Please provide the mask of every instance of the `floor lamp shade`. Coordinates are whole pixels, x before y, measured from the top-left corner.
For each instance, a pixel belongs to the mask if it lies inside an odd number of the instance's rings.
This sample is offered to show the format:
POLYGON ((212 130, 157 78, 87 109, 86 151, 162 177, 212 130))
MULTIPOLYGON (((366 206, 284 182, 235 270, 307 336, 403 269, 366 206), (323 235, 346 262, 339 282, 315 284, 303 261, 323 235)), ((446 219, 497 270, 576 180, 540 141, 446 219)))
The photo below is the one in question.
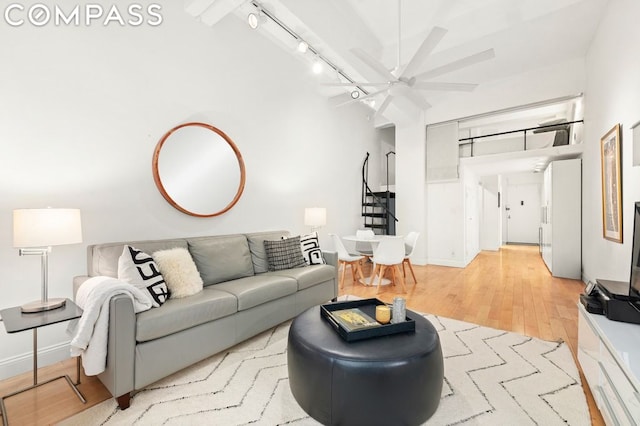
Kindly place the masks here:
POLYGON ((22 305, 22 311, 26 313, 46 311, 64 306, 66 299, 48 299, 48 256, 52 246, 81 243, 82 237, 80 209, 56 209, 48 208, 46 209, 18 209, 13 211, 13 244, 15 248, 19 248, 19 255, 41 255, 42 288, 41 300, 22 305))
POLYGON ((326 225, 326 208, 316 207, 306 208, 305 209, 304 225, 309 226, 313 229, 316 229, 325 225, 326 225))

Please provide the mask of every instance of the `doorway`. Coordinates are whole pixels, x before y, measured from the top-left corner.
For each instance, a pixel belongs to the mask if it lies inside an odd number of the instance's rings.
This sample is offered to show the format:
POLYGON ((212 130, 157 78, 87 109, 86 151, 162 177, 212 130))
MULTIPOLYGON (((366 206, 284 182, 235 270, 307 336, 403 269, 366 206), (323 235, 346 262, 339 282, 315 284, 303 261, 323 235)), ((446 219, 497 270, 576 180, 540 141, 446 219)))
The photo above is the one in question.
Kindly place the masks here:
POLYGON ((505 205, 506 235, 506 240, 507 244, 539 244, 540 210, 540 184, 534 183, 523 183, 519 184, 509 184, 507 187, 507 199, 505 205))

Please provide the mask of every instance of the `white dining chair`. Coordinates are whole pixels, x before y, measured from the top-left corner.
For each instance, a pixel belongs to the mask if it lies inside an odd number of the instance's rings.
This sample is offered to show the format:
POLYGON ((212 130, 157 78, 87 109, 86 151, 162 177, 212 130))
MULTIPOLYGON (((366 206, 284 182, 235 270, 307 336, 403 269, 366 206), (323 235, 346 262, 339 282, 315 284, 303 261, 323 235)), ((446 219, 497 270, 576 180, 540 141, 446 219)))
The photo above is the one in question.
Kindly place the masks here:
POLYGON ((361 280, 365 280, 361 267, 361 262, 365 257, 361 255, 355 255, 349 254, 339 236, 332 234, 328 234, 333 240, 336 251, 338 255, 338 265, 343 267, 341 274, 339 284, 340 288, 343 288, 345 275, 347 266, 350 266, 352 270, 352 277, 355 284, 357 274, 361 280))
POLYGON ((390 269, 392 274, 392 283, 400 282, 405 293, 406 289, 403 275, 400 270, 400 266, 403 262, 405 255, 405 249, 404 238, 401 236, 385 236, 380 242, 374 252, 372 259, 375 268, 373 276, 375 276, 375 270, 379 270, 377 281, 377 291, 380 292, 380 284, 387 269, 390 269))
MULTIPOLYGON (((372 246, 370 242, 362 241, 356 241, 356 251, 360 254, 364 256, 368 259, 373 255, 373 250, 372 246)), ((369 229, 357 229, 356 232, 356 238, 362 240, 372 239, 375 238, 375 234, 373 230, 369 229)))
POLYGON ((410 258, 412 255, 415 249, 419 235, 419 232, 411 231, 406 236, 404 239, 405 247, 405 256, 403 260, 402 265, 403 277, 406 277, 405 264, 409 266, 410 271, 415 283, 417 284, 417 280, 414 272, 410 258))

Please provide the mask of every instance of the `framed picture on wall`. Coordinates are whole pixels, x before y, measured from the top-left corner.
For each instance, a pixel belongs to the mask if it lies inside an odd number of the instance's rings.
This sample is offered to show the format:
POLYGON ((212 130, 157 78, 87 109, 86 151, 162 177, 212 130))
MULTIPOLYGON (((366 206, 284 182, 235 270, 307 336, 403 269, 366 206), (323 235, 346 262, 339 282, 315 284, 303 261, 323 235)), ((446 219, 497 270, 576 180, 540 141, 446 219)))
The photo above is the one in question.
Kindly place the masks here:
POLYGON ((620 135, 620 125, 617 124, 601 138, 601 156, 602 190, 603 230, 603 237, 612 241, 622 243, 622 227, 621 170, 620 135))

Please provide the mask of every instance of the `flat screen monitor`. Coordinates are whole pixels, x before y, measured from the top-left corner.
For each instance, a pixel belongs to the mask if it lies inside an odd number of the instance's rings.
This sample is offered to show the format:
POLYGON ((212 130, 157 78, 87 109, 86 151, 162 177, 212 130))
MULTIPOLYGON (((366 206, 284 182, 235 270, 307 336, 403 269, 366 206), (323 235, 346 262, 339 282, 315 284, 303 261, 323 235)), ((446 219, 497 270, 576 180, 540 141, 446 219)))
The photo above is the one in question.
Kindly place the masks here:
POLYGON ((631 271, 630 278, 630 297, 640 300, 640 202, 636 202, 634 210, 634 229, 632 247, 631 271))

